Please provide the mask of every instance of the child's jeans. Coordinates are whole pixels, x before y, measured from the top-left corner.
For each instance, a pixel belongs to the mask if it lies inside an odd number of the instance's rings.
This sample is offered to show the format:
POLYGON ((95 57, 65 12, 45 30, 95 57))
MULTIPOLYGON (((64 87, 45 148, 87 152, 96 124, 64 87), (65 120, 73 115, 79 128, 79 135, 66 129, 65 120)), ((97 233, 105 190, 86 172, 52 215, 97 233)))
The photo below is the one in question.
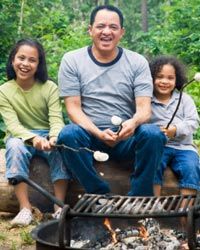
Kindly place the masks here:
POLYGON ((179 180, 179 188, 200 190, 200 169, 199 158, 198 154, 194 151, 190 150, 181 150, 169 147, 165 147, 160 167, 157 171, 154 182, 154 184, 162 185, 163 178, 163 174, 167 166, 170 166, 177 176, 179 180))
MULTIPOLYGON (((11 178, 17 175, 21 175, 24 177, 28 178, 29 174, 29 170, 30 160, 31 160, 33 156, 37 155, 42 157, 46 159, 50 167, 51 180, 54 182, 57 180, 64 179, 69 179, 70 177, 64 164, 63 163, 62 158, 60 153, 57 149, 50 151, 46 151, 38 150, 32 146, 26 145, 25 144, 20 138, 11 137, 7 139, 6 144, 6 178, 11 178)), ((45 137, 49 136, 48 135, 48 130, 33 130, 32 132, 36 134, 45 137)))

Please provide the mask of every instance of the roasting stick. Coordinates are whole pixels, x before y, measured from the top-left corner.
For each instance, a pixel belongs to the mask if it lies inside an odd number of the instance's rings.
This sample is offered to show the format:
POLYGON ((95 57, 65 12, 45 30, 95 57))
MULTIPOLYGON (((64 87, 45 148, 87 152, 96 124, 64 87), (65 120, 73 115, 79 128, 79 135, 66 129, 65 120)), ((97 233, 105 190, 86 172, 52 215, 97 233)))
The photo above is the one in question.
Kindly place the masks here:
POLYGON ((80 152, 82 150, 89 151, 87 152, 95 153, 95 151, 90 149, 86 147, 80 147, 77 149, 67 146, 64 144, 55 144, 54 147, 59 148, 69 149, 70 150, 76 152, 80 152))
POLYGON ((40 193, 44 195, 47 199, 51 201, 55 204, 58 205, 58 206, 63 208, 64 207, 64 203, 60 200, 59 200, 54 196, 50 193, 44 189, 36 183, 28 178, 25 177, 20 175, 17 175, 17 176, 10 178, 9 179, 9 183, 13 185, 16 185, 22 182, 28 183, 27 184, 35 189, 40 193))
POLYGON ((61 148, 70 150, 78 153, 79 152, 83 150, 93 153, 93 156, 96 161, 98 161, 103 162, 108 160, 109 159, 109 155, 108 154, 103 152, 97 151, 92 150, 86 147, 80 147, 76 149, 68 146, 64 144, 55 144, 54 147, 57 148, 61 148))
POLYGON ((179 99, 175 110, 172 116, 165 129, 168 129, 174 118, 177 112, 181 102, 183 92, 184 88, 194 81, 200 82, 200 73, 196 73, 193 79, 188 82, 182 86, 180 90, 179 99))

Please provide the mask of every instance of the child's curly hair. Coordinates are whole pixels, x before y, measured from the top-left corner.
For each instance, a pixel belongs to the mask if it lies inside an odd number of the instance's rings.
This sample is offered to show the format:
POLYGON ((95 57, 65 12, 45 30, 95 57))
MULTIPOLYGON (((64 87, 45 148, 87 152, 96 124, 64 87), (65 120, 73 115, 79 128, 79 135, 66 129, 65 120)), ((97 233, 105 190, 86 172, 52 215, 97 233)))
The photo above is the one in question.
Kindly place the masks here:
POLYGON ((187 82, 186 71, 185 65, 176 58, 173 56, 169 56, 161 55, 163 56, 158 56, 151 61, 150 64, 151 76, 152 74, 153 82, 154 82, 157 75, 162 69, 164 65, 168 64, 173 66, 175 70, 176 79, 176 83, 175 84, 177 89, 180 90, 183 85, 187 82))

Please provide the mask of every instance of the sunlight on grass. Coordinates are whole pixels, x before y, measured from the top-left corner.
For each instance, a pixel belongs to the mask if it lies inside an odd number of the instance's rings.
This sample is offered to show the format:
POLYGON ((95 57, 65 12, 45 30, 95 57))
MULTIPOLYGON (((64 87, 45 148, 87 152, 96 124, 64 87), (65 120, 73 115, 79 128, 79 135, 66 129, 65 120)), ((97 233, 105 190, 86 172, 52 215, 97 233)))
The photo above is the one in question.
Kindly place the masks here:
POLYGON ((31 236, 29 232, 27 232, 24 230, 23 229, 20 233, 20 237, 22 241, 22 245, 31 245, 35 242, 34 241, 31 236))
POLYGON ((13 241, 12 240, 11 249, 12 250, 18 250, 20 248, 18 248, 16 243, 13 241))
POLYGON ((5 240, 6 238, 5 234, 1 233, 0 234, 0 242, 5 240))

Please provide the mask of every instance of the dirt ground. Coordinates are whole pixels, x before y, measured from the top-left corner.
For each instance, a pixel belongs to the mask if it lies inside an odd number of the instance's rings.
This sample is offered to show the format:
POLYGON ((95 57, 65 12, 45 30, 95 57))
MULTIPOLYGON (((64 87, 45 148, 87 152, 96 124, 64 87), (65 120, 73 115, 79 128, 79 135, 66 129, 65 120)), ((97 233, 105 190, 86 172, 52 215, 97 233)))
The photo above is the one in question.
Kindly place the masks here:
POLYGON ((13 214, 0 212, 0 250, 34 250, 36 249, 35 245, 35 241, 32 239, 31 235, 31 231, 40 223, 44 220, 46 221, 51 216, 41 214, 38 210, 34 210, 34 222, 30 225, 26 227, 13 227, 10 223, 10 219, 11 221, 14 216, 13 214))

